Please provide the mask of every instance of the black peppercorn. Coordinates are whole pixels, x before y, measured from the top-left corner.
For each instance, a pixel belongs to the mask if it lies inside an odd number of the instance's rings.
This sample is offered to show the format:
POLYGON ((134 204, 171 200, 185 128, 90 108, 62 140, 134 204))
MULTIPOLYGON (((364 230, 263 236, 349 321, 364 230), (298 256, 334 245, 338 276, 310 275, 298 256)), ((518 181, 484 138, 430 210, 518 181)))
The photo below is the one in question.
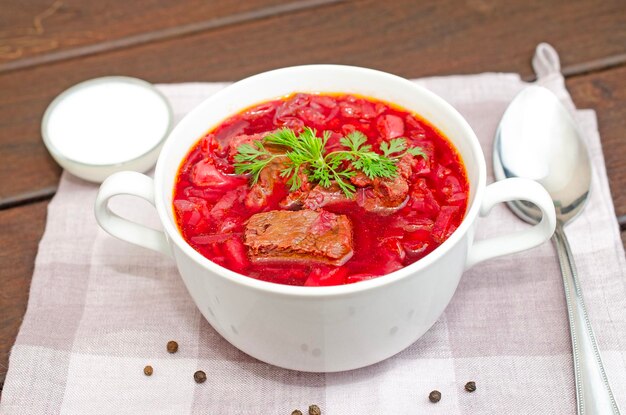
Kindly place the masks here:
POLYGON ((476 385, 474 381, 468 381, 465 386, 465 390, 469 392, 474 392, 476 389, 476 385))
POLYGON ((199 370, 194 373, 194 379, 196 382, 197 383, 201 383, 205 382, 207 378, 205 372, 199 370))
POLYGON ((295 410, 290 414, 293 415, 303 415, 301 411, 297 409, 295 410))
POLYGON ((167 343, 167 351, 170 353, 176 353, 178 349, 178 344, 177 342, 172 340, 167 343))
POLYGON ((309 414, 310 415, 321 415, 321 409, 316 405, 310 405, 308 410, 309 414))
POLYGON ((146 366, 145 366, 143 371, 146 376, 151 376, 153 374, 153 370, 152 366, 148 365, 146 366))
POLYGON ((440 401, 441 399, 441 392, 437 391, 438 390, 433 390, 429 395, 429 399, 432 403, 436 403, 440 401))

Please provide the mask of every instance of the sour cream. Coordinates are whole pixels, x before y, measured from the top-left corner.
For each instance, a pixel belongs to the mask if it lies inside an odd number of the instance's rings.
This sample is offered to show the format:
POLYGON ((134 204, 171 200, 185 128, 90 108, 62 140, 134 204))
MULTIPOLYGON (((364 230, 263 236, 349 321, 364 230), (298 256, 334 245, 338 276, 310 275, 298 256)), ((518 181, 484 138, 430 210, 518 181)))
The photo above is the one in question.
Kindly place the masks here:
POLYGON ((114 171, 125 170, 145 171, 154 165, 162 142, 169 132, 172 122, 172 113, 166 98, 149 83, 135 78, 119 77, 106 77, 86 81, 70 88, 57 97, 46 110, 42 124, 42 134, 45 143, 55 160, 65 168, 76 175, 92 181, 101 181, 114 171))

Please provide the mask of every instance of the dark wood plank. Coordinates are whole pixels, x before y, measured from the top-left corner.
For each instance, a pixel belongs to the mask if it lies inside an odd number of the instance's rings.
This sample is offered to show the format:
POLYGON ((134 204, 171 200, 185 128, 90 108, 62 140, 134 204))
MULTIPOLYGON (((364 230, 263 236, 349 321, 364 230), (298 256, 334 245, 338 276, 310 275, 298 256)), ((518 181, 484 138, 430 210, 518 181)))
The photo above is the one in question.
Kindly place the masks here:
POLYGON ((25 2, 3 0, 0 7, 4 12, 0 16, 0 71, 20 68, 66 58, 160 39, 257 18, 278 13, 284 10, 310 7, 310 0, 288 3, 278 0, 267 0, 241 1, 231 0, 211 1, 191 0, 176 2, 160 0, 150 0, 138 2, 121 0, 109 0, 94 2, 86 2, 78 0, 37 0, 25 2))
MULTIPOLYGON (((384 56, 378 63, 383 67, 391 54, 401 55, 390 60, 402 59, 402 52, 409 51, 421 56, 425 53, 430 61, 435 54, 436 66, 429 62, 426 73, 470 71, 484 61, 490 70, 510 70, 529 69, 525 58, 536 43, 547 40, 563 50, 569 50, 565 71, 572 69, 585 71, 599 65, 614 65, 626 61, 626 35, 623 28, 626 23, 626 9, 620 1, 560 1, 547 4, 539 0, 524 2, 501 2, 474 0, 462 3, 453 0, 418 3, 407 0, 391 2, 368 1, 347 3, 334 13, 310 14, 305 21, 293 19, 291 26, 305 24, 304 30, 317 32, 311 40, 332 53, 338 49, 325 47, 330 43, 315 41, 334 39, 350 43, 353 52, 363 52, 363 47, 384 56)), ((189 0, 185 2, 168 2, 161 0, 134 2, 111 0, 100 2, 80 2, 76 0, 42 0, 19 2, 4 0, 6 12, 0 18, 0 27, 6 28, 0 33, 0 68, 4 67, 2 60, 13 62, 61 51, 153 33, 174 28, 174 33, 187 26, 235 15, 254 16, 265 8, 277 13, 285 3, 278 0, 256 0, 252 2, 189 0)), ((269 36, 254 39, 262 41, 296 41, 304 34, 289 32, 292 36, 278 36, 273 30, 269 36)), ((306 6, 311 0, 295 1, 289 9, 306 6)), ((282 34, 293 28, 280 25, 282 34)), ((204 28, 200 25, 188 33, 204 28)), ((394 66, 386 67, 402 73, 394 66)), ((415 63, 424 64, 419 58, 415 63)))
POLYGON ((340 4, 247 23, 170 40, 4 74, 0 76, 0 89, 3 93, 0 102, 0 177, 13 177, 0 183, 0 200, 55 185, 59 172, 40 142, 39 125, 44 108, 55 95, 76 82, 92 77, 114 74, 137 76, 155 82, 231 80, 276 67, 315 62, 333 62, 374 67, 408 77, 465 72, 512 71, 530 75, 529 59, 536 44, 544 39, 551 42, 561 51, 564 67, 622 53, 626 50, 625 9, 620 1, 557 2, 549 8, 541 1, 495 3, 473 1, 461 3, 452 0, 426 4, 406 0, 391 2, 370 0, 340 4))
MULTIPOLYGON (((599 127, 610 185, 617 216, 626 216, 626 79, 626 66, 613 69, 567 79, 567 85, 577 106, 581 108, 592 108, 596 110, 598 119, 599 127)), ((626 247, 626 231, 621 234, 626 247)))
POLYGON ((34 260, 45 225, 47 202, 40 202, 26 206, 0 211, 0 272, 2 279, 2 289, 0 289, 0 386, 4 381, 8 364, 9 353, 16 336, 26 309, 31 278, 34 265, 34 260))

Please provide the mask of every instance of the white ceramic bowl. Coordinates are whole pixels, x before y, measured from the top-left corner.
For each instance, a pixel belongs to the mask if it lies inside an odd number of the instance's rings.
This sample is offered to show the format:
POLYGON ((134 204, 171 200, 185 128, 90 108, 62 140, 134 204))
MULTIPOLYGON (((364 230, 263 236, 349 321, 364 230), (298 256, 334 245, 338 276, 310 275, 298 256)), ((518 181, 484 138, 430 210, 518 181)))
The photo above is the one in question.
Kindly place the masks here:
POLYGON ((483 260, 531 248, 547 240, 553 233, 556 221, 553 204, 547 192, 536 182, 519 179, 509 179, 487 186, 485 160, 476 136, 468 124, 455 109, 433 93, 403 78, 370 69, 330 65, 310 65, 275 70, 244 79, 211 96, 185 117, 169 136, 158 159, 154 180, 137 172, 119 172, 110 177, 101 185, 95 207, 96 216, 100 225, 113 236, 160 252, 173 258, 192 298, 209 323, 230 343, 251 356, 280 367, 313 372, 329 372, 353 369, 379 362, 405 349, 426 332, 440 316, 452 297, 464 270, 483 260), (324 287, 297 287, 270 283, 243 276, 212 263, 187 244, 177 229, 172 208, 172 194, 178 167, 189 150, 203 134, 226 118, 252 105, 294 92, 335 92, 356 93, 394 103, 420 115, 437 127, 454 143, 465 164, 470 184, 470 199, 465 217, 458 229, 439 247, 416 263, 385 276, 349 285, 324 287), (473 241, 476 218, 487 214, 494 204, 515 199, 529 200, 543 209, 543 220, 536 226, 514 234, 477 242, 473 241), (119 194, 133 194, 154 203, 165 233, 149 229, 121 218, 107 208, 108 199, 119 194))

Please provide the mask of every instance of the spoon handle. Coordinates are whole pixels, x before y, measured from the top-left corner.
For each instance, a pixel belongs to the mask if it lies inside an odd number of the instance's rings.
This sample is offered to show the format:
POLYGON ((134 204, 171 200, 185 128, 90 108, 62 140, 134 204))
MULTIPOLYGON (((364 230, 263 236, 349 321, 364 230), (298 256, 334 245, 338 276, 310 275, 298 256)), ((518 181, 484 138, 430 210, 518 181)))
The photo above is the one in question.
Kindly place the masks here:
POLYGON ((620 414, 606 375, 597 344, 585 306, 572 253, 560 220, 557 224, 553 238, 558 254, 564 284, 572 342, 578 415, 620 414))

